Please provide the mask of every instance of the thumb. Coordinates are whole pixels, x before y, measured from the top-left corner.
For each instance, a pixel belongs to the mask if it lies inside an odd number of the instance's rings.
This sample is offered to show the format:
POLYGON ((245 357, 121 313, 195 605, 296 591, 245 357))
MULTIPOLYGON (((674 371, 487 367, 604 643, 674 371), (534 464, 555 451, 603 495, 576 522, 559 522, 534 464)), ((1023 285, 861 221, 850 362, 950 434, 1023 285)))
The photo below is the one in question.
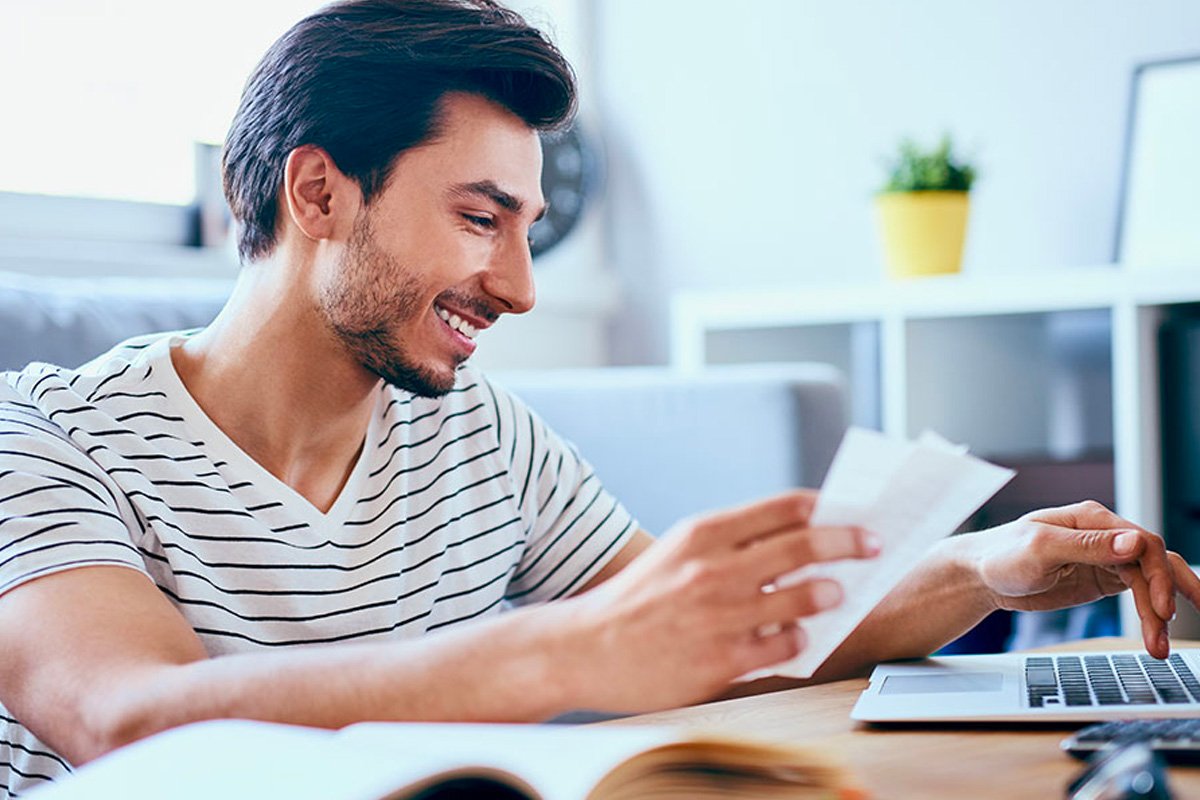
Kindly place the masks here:
POLYGON ((1142 531, 1130 529, 1078 529, 1049 525, 1045 525, 1037 538, 1035 546, 1039 556, 1046 562, 1058 564, 1076 563, 1097 566, 1109 566, 1136 562, 1145 549, 1142 531))
POLYGON ((1144 545, 1140 531, 1132 530, 1103 531, 1107 536, 1112 554, 1120 559, 1133 560, 1140 556, 1144 549, 1144 545))

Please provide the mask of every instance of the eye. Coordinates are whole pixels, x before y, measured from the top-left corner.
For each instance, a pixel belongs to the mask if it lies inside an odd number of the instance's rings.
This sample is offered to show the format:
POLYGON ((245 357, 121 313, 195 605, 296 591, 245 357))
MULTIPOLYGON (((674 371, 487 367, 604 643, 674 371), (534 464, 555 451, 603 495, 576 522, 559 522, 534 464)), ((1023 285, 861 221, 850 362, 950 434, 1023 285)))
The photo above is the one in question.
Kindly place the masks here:
POLYGON ((496 224, 495 219, 491 217, 464 213, 460 215, 468 222, 474 226, 487 230, 491 230, 495 228, 496 224))

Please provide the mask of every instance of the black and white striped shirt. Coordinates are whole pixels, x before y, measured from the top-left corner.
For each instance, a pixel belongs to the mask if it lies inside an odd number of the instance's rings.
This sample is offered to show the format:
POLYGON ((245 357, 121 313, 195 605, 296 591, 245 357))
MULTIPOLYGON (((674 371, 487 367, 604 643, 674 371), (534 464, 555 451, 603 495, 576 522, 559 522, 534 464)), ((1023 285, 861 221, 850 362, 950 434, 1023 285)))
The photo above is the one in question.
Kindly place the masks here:
MULTIPOLYGON (((381 385, 360 457, 335 504, 324 514, 242 452, 201 410, 181 383, 171 364, 170 349, 184 337, 174 334, 131 340, 76 371, 40 364, 0 376, 0 594, 42 575, 87 565, 121 565, 146 573, 185 616, 211 655, 339 642, 410 638, 501 611, 507 605, 551 600, 574 592, 620 550, 637 529, 629 514, 605 491, 586 463, 521 402, 469 369, 460 370, 455 390, 433 401, 381 385)), ((67 764, 0 705, 0 796, 14 796, 70 770, 67 764)))

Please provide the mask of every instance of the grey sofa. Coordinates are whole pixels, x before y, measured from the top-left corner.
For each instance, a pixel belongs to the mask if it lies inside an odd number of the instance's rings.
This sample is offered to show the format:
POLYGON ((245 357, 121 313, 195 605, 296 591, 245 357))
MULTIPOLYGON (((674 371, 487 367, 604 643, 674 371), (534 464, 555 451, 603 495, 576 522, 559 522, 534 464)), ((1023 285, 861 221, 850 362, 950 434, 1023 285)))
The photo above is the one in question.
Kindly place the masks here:
POLYGON ((820 486, 847 424, 841 375, 824 363, 714 367, 698 373, 681 373, 661 368, 617 368, 512 374, 496 373, 494 380, 520 396, 554 428, 573 442, 595 469, 606 486, 625 503, 646 530, 657 535, 685 516, 750 500, 798 486, 820 486))
MULTIPOLYGON (((661 368, 596 369, 492 374, 492 378, 524 399, 589 459, 606 485, 629 507, 648 531, 659 534, 682 517, 802 485, 819 486, 846 425, 844 393, 838 372, 820 363, 719 368, 686 375, 661 368)), ((73 366, 85 362, 123 339, 142 333, 204 326, 217 314, 230 288, 227 282, 179 281, 52 279, 0 273, 0 370, 19 368, 34 360, 73 366)))
POLYGON ((76 367, 126 338, 149 332, 186 329, 208 325, 226 301, 230 285, 227 281, 108 279, 47 278, 0 272, 0 371, 21 368, 33 360, 76 367))

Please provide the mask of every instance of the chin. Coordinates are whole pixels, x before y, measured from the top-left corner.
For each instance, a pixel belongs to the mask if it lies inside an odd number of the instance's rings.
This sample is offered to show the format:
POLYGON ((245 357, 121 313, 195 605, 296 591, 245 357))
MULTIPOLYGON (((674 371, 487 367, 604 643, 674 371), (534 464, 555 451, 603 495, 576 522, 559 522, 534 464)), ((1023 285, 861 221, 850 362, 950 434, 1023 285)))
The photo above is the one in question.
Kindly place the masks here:
POLYGON ((457 376, 457 369, 463 365, 461 363, 448 370, 436 370, 399 363, 392 363, 383 365, 364 365, 391 386, 423 398, 436 399, 448 394, 455 387, 457 376))

